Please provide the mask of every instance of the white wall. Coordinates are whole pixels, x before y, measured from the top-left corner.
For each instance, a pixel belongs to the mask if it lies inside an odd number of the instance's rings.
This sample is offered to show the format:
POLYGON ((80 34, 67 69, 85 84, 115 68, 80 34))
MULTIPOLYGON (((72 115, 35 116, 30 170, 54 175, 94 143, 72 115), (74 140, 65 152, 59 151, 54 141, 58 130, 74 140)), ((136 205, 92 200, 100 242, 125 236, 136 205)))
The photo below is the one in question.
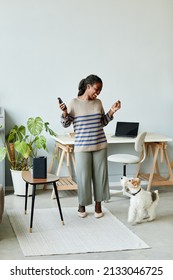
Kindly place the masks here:
MULTIPOLYGON (((105 84, 100 97, 107 112, 111 105, 116 99, 122 100, 122 109, 118 112, 115 120, 106 128, 106 132, 113 132, 116 120, 140 121, 140 130, 144 130, 166 134, 171 137, 173 136, 173 119, 172 115, 173 99, 173 4, 173 0, 44 0, 0 0, 0 106, 6 109, 6 133, 14 123, 24 123, 29 116, 41 116, 44 120, 49 121, 53 129, 59 133, 65 133, 60 124, 60 112, 57 106, 56 96, 61 96, 67 104, 72 97, 76 96, 78 84, 81 79, 91 73, 99 75, 105 84)), ((168 148, 171 160, 173 157, 173 147, 170 143, 168 148)), ((51 154, 54 144, 51 140, 49 144, 51 154)), ((110 175, 116 172, 120 173, 122 171, 110 169, 110 175)), ((7 170, 7 184, 9 184, 9 174, 7 170)))

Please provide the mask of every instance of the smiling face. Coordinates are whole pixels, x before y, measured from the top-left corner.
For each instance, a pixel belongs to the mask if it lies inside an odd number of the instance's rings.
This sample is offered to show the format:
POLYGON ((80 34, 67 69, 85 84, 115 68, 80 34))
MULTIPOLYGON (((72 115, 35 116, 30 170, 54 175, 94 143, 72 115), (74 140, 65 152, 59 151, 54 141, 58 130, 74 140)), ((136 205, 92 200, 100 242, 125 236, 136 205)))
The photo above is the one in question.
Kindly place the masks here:
POLYGON ((96 99, 97 97, 100 93, 102 89, 102 83, 96 83, 92 85, 88 84, 87 87, 86 92, 88 96, 89 99, 92 100, 96 99))

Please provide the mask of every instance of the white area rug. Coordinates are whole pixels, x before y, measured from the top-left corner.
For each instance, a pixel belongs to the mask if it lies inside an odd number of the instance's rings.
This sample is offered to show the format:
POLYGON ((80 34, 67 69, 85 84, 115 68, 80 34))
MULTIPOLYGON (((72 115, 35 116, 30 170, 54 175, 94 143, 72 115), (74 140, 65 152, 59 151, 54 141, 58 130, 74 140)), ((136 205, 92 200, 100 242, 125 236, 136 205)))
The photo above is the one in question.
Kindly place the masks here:
POLYGON ((65 225, 61 224, 59 212, 58 208, 39 209, 35 209, 33 223, 33 232, 29 234, 30 216, 30 212, 26 215, 24 214, 24 210, 10 209, 7 212, 12 226, 16 235, 21 248, 25 256, 49 255, 58 254, 70 254, 94 252, 116 251, 121 250, 129 250, 149 248, 150 247, 131 231, 104 207, 104 218, 96 219, 93 214, 93 208, 87 207, 88 216, 85 218, 79 218, 77 215, 77 208, 62 208, 65 225))

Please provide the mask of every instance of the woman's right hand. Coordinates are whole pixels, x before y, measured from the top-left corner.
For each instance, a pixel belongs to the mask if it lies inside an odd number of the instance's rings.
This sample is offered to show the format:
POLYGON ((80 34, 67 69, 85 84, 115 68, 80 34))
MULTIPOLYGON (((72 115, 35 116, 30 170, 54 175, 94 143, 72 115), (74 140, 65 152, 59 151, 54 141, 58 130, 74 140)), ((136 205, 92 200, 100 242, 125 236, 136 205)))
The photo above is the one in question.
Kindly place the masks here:
POLYGON ((59 104, 60 109, 63 111, 67 110, 67 108, 65 104, 66 103, 63 103, 59 104))
POLYGON ((66 103, 61 103, 60 105, 59 103, 59 108, 62 110, 64 118, 65 117, 67 116, 67 108, 65 104, 66 103))

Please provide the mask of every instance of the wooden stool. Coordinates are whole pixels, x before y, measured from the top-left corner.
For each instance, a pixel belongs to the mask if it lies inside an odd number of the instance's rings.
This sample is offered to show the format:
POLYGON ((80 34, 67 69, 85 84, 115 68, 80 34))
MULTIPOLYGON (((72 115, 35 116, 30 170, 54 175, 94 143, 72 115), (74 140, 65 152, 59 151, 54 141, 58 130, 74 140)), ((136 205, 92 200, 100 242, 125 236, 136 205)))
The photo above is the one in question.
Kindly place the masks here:
POLYGON ((28 184, 32 185, 33 186, 32 195, 31 213, 30 224, 30 232, 32 232, 33 218, 34 212, 35 194, 36 190, 36 186, 42 184, 53 184, 54 190, 56 197, 60 215, 61 221, 64 226, 64 224, 63 217, 60 203, 56 183, 59 179, 57 176, 49 173, 47 174, 47 178, 41 179, 34 179, 30 171, 23 171, 22 173, 22 177, 23 179, 26 183, 25 202, 25 215, 27 211, 27 200, 28 188, 28 184))

